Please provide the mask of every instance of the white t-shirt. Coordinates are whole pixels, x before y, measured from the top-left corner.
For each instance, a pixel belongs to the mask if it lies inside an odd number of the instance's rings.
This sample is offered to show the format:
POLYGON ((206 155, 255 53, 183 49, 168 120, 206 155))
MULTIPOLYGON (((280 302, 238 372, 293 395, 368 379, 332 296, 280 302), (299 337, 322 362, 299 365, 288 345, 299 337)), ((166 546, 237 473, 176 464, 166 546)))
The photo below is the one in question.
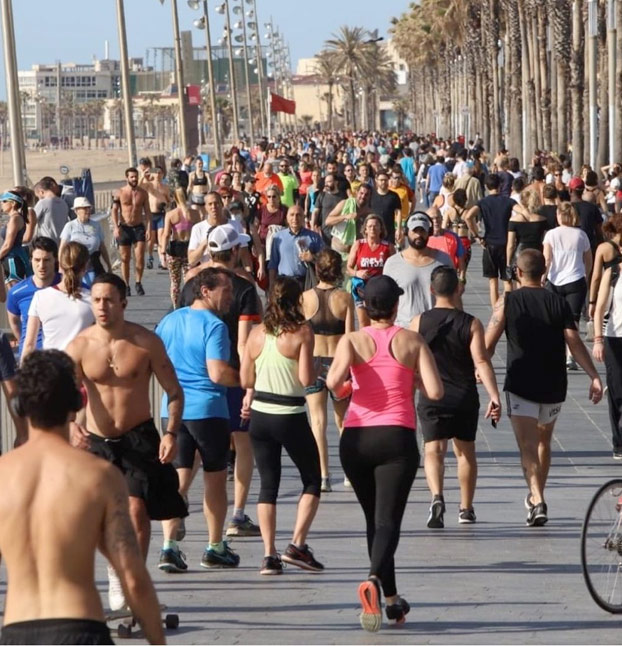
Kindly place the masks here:
POLYGON ((586 276, 585 265, 583 259, 583 254, 591 249, 589 240, 585 232, 579 228, 564 226, 560 226, 547 232, 544 237, 543 244, 550 245, 552 252, 552 258, 548 276, 549 281, 557 287, 577 281, 586 276))
POLYGON ((82 299, 75 299, 70 297, 55 286, 35 291, 28 313, 28 317, 35 316, 40 319, 43 336, 43 348, 63 350, 81 331, 95 322, 91 307, 91 296, 89 291, 85 289, 81 290, 82 299))
MULTIPOLYGON (((195 251, 207 238, 207 233, 211 227, 206 220, 201 221, 192 226, 189 242, 188 251, 195 251)), ((201 264, 210 261, 210 256, 206 246, 206 250, 199 261, 201 264)))

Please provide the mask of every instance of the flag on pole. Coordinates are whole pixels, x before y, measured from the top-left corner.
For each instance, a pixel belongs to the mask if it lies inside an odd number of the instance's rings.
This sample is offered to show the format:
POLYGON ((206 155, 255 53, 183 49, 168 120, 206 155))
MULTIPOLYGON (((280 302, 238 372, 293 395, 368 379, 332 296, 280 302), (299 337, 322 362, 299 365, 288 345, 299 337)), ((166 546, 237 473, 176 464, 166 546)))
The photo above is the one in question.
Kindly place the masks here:
POLYGON ((272 112, 283 112, 289 114, 295 114, 296 102, 285 98, 270 91, 271 102, 270 103, 270 108, 272 112))

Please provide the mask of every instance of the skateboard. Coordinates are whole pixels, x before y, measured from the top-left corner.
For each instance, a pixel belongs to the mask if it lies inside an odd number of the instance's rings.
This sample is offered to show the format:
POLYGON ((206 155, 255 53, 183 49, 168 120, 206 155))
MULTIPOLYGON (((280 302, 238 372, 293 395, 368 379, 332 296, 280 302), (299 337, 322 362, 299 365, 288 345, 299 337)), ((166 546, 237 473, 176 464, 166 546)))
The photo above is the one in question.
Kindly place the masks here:
MULTIPOLYGON (((128 638, 132 637, 132 630, 138 623, 131 609, 127 608, 123 608, 117 611, 110 611, 106 614, 105 619, 107 623, 117 621, 121 622, 117 626, 117 633, 120 638, 128 638)), ((167 629, 177 629, 179 625, 179 614, 167 614, 161 618, 167 629)), ((167 610, 167 605, 160 605, 160 611, 163 612, 167 610)))

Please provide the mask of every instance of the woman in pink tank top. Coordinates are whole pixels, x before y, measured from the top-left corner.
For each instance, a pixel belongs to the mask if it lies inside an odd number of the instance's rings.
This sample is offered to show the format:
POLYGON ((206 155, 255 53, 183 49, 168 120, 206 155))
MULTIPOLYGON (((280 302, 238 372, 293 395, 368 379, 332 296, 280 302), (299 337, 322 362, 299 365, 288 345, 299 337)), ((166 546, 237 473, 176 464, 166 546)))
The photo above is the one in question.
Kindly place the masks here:
POLYGON ((370 563, 369 578, 358 586, 362 605, 361 624, 365 630, 377 632, 381 624, 381 587, 384 594, 387 619, 402 623, 409 610, 409 604, 397 594, 395 578, 394 556, 399 540, 402 517, 419 463, 419 454, 415 433, 414 390, 419 385, 430 399, 440 399, 443 395, 443 386, 432 354, 420 335, 394 325, 399 298, 403 291, 391 277, 384 276, 370 278, 365 288, 364 300, 372 325, 348 334, 340 339, 326 384, 339 398, 352 389, 352 397, 340 443, 340 459, 365 514, 370 563), (347 379, 351 371, 352 381, 347 379))

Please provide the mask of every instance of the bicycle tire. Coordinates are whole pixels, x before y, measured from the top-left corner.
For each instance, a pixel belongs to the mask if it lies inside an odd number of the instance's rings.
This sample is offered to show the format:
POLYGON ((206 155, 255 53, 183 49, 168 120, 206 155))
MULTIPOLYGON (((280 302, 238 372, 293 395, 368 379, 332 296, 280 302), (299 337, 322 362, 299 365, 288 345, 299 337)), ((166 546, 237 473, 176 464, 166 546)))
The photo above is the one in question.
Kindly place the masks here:
POLYGON ((593 497, 588 507, 583 524, 581 539, 581 562, 584 579, 589 592, 596 604, 609 613, 616 614, 622 613, 622 479, 618 478, 609 481, 600 487, 593 497))

